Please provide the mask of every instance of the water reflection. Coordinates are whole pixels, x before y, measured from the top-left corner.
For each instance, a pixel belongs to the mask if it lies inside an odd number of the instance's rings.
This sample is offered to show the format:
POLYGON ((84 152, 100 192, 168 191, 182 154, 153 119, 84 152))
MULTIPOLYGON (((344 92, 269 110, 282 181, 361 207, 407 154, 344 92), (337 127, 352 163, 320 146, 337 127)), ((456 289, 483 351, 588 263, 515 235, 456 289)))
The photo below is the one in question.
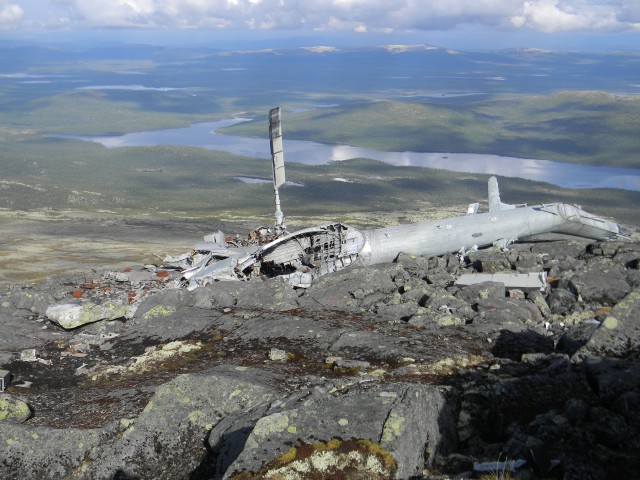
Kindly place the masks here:
MULTIPOLYGON (((236 176, 231 177, 244 183, 251 184, 272 183, 273 179, 262 178, 258 177, 236 176)), ((304 184, 287 180, 284 184, 288 186, 300 187, 304 186, 304 184)))
MULTIPOLYGON (((549 183, 568 188, 615 188, 640 191, 640 169, 605 167, 554 162, 546 160, 528 159, 482 154, 399 152, 384 152, 347 145, 330 145, 307 141, 285 140, 285 159, 289 162, 317 165, 354 158, 368 158, 399 166, 413 166, 433 168, 459 172, 494 174, 509 177, 516 177, 549 183)), ((164 145, 191 146, 223 151, 234 154, 257 158, 270 158, 270 149, 268 139, 233 136, 216 133, 218 129, 248 120, 246 117, 212 122, 196 123, 187 128, 169 129, 131 133, 119 136, 57 136, 101 143, 107 148, 164 145)))

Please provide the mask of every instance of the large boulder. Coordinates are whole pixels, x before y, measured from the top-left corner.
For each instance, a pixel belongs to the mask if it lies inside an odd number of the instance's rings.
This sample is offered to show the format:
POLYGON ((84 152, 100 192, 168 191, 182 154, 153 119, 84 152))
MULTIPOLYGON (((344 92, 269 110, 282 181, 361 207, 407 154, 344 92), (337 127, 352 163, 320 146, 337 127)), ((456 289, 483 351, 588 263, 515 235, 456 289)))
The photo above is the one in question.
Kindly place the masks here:
POLYGON ((317 309, 321 308, 333 310, 338 309, 348 311, 363 311, 386 298, 390 294, 398 290, 410 276, 400 264, 384 264, 366 267, 360 266, 351 266, 333 274, 324 276, 314 280, 313 285, 297 300, 301 307, 317 309))
POLYGON ((49 342, 59 339, 58 333, 44 324, 43 319, 33 315, 21 315, 16 313, 15 309, 8 307, 0 307, 0 325, 2 325, 2 332, 10 332, 10 334, 0 334, 0 365, 10 362, 14 357, 18 356, 20 351, 31 348, 39 348, 49 342))
POLYGON ((112 302, 108 301, 98 304, 91 302, 68 302, 51 305, 46 309, 46 316, 52 321, 65 329, 73 329, 83 325, 103 320, 112 320, 126 316, 129 310, 129 306, 118 301, 112 302))
POLYGON ((586 344, 575 353, 574 358, 579 359, 591 356, 622 358, 640 349, 640 321, 638 317, 638 312, 640 308, 640 287, 631 292, 614 306, 599 327, 595 330, 586 344))
POLYGON ((484 273, 494 273, 508 271, 512 270, 513 266, 508 256, 498 248, 491 248, 487 249, 470 252, 468 257, 471 264, 476 271, 484 273))
MULTIPOLYGON (((315 388, 302 398, 298 394, 266 410, 251 412, 253 425, 249 429, 244 415, 236 415, 236 421, 226 425, 224 430, 213 429, 208 442, 216 457, 231 458, 218 448, 231 448, 233 443, 225 440, 225 436, 245 431, 241 450, 235 443, 236 458, 221 472, 226 480, 241 472, 260 472, 265 463, 279 458, 280 462, 274 465, 271 474, 284 473, 285 458, 291 463, 300 456, 291 447, 310 450, 307 455, 312 455, 314 447, 324 453, 307 465, 309 475, 315 475, 345 473, 330 470, 340 463, 338 450, 331 450, 325 445, 350 439, 360 440, 378 445, 392 456, 397 466, 393 477, 403 479, 420 475, 425 464, 431 464, 437 453, 445 452, 455 446, 454 418, 443 393, 437 387, 389 384, 366 389, 354 389, 339 395, 332 394, 320 388, 315 388)), ((345 442, 343 453, 349 453, 349 444, 345 442)))
POLYGON ((54 480, 62 478, 70 478, 71 473, 80 471, 92 451, 98 448, 107 435, 106 430, 100 429, 55 428, 43 426, 32 426, 25 424, 16 424, 3 422, 0 428, 0 461, 3 478, 20 480, 25 479, 31 479, 54 480))
POLYGON ((27 403, 20 399, 8 394, 0 394, 0 422, 6 422, 21 423, 27 420, 32 414, 31 410, 27 403))
POLYGON ((93 450, 86 460, 84 470, 77 477, 86 479, 105 478, 189 479, 190 473, 197 470, 206 455, 204 444, 208 432, 225 417, 235 412, 250 411, 252 407, 272 400, 277 397, 277 391, 270 385, 276 380, 275 376, 242 367, 232 368, 223 368, 207 373, 181 375, 160 387, 137 418, 120 420, 121 431, 102 444, 100 449, 93 450))
POLYGON ((479 300, 488 300, 486 299, 495 300, 504 299, 506 292, 505 283, 488 281, 462 287, 454 294, 457 298, 464 301, 469 304, 475 304, 479 300))
POLYGON ((587 268, 572 276, 568 282, 569 288, 585 302, 611 306, 623 298, 631 289, 627 281, 627 275, 623 266, 607 261, 590 263, 587 268))

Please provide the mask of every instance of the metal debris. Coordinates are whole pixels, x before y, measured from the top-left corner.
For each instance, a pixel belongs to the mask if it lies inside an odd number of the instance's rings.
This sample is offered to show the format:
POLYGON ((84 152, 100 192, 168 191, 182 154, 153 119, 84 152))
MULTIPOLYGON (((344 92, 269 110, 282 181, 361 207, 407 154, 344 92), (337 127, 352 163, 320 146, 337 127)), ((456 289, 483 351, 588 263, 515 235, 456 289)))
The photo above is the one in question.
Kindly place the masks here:
POLYGON ((37 361, 36 353, 36 349, 26 349, 21 351, 20 356, 20 360, 22 361, 29 362, 33 362, 37 361))
POLYGON ((516 289, 524 291, 545 291, 548 286, 547 281, 547 273, 543 271, 541 272, 519 273, 498 273, 488 274, 478 273, 461 275, 455 282, 456 285, 463 286, 467 286, 485 282, 494 282, 503 283, 507 289, 516 289))
MULTIPOLYGON (((181 279, 173 285, 191 290, 219 281, 242 281, 266 277, 278 277, 298 288, 308 288, 315 278, 339 270, 356 261, 366 265, 391 262, 401 253, 434 256, 456 251, 462 263, 470 250, 494 245, 504 249, 520 238, 537 234, 554 232, 601 240, 624 238, 626 231, 615 222, 597 217, 584 211, 580 207, 559 203, 553 203, 530 206, 523 204, 510 205, 502 202, 496 177, 490 177, 488 184, 488 212, 478 213, 479 203, 471 203, 465 215, 441 220, 376 229, 357 229, 338 223, 304 229, 293 233, 287 232, 281 207, 279 189, 285 182, 285 178, 280 107, 276 107, 269 112, 269 120, 276 213, 275 230, 263 227, 250 232, 248 238, 227 237, 220 231, 207 236, 188 253, 175 257, 164 257, 165 266, 181 270, 181 279)), ((503 281, 509 288, 530 289, 543 289, 546 284, 540 274, 518 274, 491 281, 503 281)))
POLYGON ((7 387, 9 383, 11 378, 11 373, 7 370, 0 370, 0 392, 4 392, 5 388, 7 387))

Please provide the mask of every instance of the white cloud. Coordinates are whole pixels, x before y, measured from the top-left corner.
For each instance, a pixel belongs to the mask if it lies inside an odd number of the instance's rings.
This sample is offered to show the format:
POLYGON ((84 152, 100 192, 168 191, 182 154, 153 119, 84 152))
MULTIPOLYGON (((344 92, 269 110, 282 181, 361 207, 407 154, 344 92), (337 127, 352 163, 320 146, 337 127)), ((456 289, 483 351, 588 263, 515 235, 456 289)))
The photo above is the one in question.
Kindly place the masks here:
POLYGON ((6 0, 0 0, 0 29, 9 28, 17 24, 21 20, 23 16, 23 12, 22 8, 18 5, 10 2, 6 0))
POLYGON ((23 17, 25 24, 35 23, 34 17, 43 18, 42 11, 47 11, 46 17, 58 23, 88 27, 144 27, 238 29, 298 29, 322 31, 345 30, 364 32, 399 32, 413 30, 444 30, 470 24, 506 29, 519 29, 546 32, 591 31, 622 31, 640 28, 640 2, 636 0, 205 0, 21 0, 25 10, 10 0, 0 0, 0 26, 14 25, 23 17))
POLYGON ((513 25, 519 28, 526 27, 531 29, 548 33, 553 32, 582 31, 594 30, 598 31, 619 30, 625 29, 625 25, 616 18, 616 13, 613 8, 607 8, 604 4, 600 5, 579 1, 541 0, 524 1, 521 13, 511 18, 513 25))

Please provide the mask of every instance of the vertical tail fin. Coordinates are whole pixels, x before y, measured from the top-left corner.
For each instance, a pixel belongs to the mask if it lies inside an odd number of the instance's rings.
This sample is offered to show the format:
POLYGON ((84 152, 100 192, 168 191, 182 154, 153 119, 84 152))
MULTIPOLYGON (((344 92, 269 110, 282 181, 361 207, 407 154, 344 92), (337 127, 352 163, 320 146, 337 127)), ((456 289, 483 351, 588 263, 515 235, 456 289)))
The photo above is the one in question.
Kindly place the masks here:
POLYGON ((282 137, 281 122, 281 116, 280 107, 275 107, 269 111, 269 130, 272 159, 274 189, 276 212, 275 211, 276 226, 276 233, 280 233, 281 230, 286 229, 284 222, 284 215, 281 209, 279 193, 279 189, 285 182, 285 172, 282 137))
POLYGON ((500 195, 497 178, 493 176, 488 179, 488 198, 489 210, 490 212, 495 211, 512 209, 517 207, 514 205, 506 204, 501 202, 500 195))

